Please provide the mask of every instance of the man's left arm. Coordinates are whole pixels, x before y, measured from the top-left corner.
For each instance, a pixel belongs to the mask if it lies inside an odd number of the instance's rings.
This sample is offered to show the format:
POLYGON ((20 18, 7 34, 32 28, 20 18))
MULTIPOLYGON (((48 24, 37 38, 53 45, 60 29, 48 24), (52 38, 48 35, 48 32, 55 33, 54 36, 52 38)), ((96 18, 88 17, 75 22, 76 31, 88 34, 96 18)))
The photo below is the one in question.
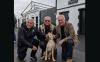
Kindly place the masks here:
POLYGON ((69 26, 69 30, 70 36, 73 40, 75 45, 75 47, 79 44, 79 40, 77 34, 76 36, 75 31, 73 26, 70 22, 69 26))
POLYGON ((75 41, 73 42, 78 42, 79 41, 77 35, 76 36, 75 31, 73 26, 70 22, 68 25, 69 34, 71 34, 69 36, 64 38, 64 39, 61 40, 61 43, 65 42, 67 39, 73 39, 75 41))
POLYGON ((69 26, 69 30, 70 36, 72 39, 77 39, 75 40, 79 41, 78 37, 75 33, 75 31, 73 26, 70 22, 69 26))

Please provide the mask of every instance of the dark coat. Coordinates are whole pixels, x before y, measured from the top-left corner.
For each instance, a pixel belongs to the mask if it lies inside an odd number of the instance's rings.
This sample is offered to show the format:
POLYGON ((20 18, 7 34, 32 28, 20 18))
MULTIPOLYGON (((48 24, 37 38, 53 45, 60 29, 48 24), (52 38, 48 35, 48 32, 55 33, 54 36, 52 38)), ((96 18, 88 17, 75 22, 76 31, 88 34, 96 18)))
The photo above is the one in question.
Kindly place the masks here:
POLYGON ((20 28, 19 27, 18 36, 18 47, 24 46, 27 47, 32 48, 33 46, 33 44, 38 44, 39 40, 41 40, 41 37, 42 39, 44 35, 40 32, 38 30, 37 31, 35 27, 33 27, 30 29, 29 30, 26 26, 26 22, 22 23, 22 24, 20 28), (36 36, 37 36, 37 39, 33 38, 36 36))

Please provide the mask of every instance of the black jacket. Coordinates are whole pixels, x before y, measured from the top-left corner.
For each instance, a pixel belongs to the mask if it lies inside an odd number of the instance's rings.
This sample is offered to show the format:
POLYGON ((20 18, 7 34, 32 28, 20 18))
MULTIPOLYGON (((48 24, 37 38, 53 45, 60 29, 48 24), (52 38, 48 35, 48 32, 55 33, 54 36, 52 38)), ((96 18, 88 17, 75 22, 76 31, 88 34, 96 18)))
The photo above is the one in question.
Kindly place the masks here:
POLYGON ((24 23, 26 22, 22 23, 21 27, 19 28, 18 35, 18 44, 19 48, 21 46, 23 46, 31 48, 33 47, 33 43, 37 41, 35 39, 34 41, 35 34, 40 41, 41 39, 46 37, 43 36, 45 35, 43 34, 37 30, 35 29, 37 28, 33 27, 30 29, 29 30, 26 26, 26 23, 24 23))

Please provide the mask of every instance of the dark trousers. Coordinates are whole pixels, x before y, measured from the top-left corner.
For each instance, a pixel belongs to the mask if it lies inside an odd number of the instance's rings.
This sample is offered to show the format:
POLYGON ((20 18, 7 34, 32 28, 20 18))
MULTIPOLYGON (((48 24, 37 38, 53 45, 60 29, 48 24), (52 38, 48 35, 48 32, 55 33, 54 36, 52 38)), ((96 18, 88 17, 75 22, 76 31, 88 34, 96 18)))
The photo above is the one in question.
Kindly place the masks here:
MULTIPOLYGON (((18 46, 17 53, 18 53, 18 57, 21 61, 22 60, 25 58, 28 47, 26 46, 20 45, 22 46, 18 46)), ((37 50, 32 50, 30 55, 31 57, 35 57, 37 50)), ((32 44, 38 48, 38 42, 36 41, 35 40, 32 44)))
POLYGON ((47 41, 40 41, 39 45, 42 50, 41 56, 43 56, 44 51, 45 53, 47 43, 45 42, 47 41))
POLYGON ((66 43, 65 41, 62 45, 62 58, 63 60, 67 60, 67 58, 71 58, 70 59, 72 58, 73 50, 74 43, 72 39, 68 39, 66 43))

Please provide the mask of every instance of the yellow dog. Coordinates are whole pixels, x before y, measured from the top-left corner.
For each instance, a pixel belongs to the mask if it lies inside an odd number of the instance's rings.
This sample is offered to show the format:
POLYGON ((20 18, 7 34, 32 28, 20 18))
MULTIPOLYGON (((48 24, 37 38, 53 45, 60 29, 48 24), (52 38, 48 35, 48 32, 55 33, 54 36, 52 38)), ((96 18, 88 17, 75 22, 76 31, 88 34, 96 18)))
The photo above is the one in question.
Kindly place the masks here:
POLYGON ((55 36, 50 32, 46 35, 46 39, 48 39, 48 42, 46 47, 46 51, 44 53, 43 57, 41 58, 42 60, 45 56, 45 60, 50 59, 52 55, 52 61, 56 61, 54 57, 54 50, 56 46, 56 45, 53 39, 54 39, 55 36))

